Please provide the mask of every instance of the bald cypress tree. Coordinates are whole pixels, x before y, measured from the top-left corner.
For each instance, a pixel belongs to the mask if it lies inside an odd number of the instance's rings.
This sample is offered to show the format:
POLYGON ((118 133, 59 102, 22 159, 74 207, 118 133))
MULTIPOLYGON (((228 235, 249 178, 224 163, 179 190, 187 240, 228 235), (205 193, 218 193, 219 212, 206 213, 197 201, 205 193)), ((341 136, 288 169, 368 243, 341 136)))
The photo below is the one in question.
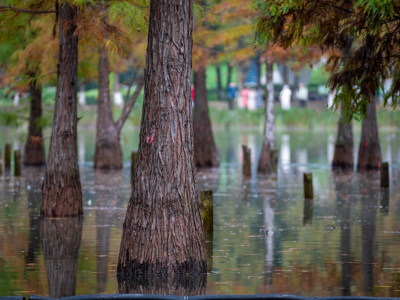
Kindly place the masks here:
POLYGON ((194 174, 192 108, 190 93, 191 79, 193 12, 193 0, 151 0, 150 17, 145 74, 145 91, 140 132, 139 155, 131 196, 124 223, 117 271, 124 278, 130 279, 134 275, 206 273, 206 257, 203 227, 200 212, 199 197, 194 174))

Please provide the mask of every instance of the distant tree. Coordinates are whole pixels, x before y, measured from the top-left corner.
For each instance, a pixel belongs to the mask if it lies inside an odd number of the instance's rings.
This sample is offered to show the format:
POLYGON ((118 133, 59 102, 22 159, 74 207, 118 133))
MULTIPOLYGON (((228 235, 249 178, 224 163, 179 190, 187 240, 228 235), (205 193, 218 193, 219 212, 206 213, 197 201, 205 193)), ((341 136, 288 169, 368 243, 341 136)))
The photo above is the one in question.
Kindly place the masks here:
POLYGON ((77 29, 78 7, 65 1, 59 8, 58 16, 59 28, 59 58, 57 72, 57 86, 53 122, 49 152, 42 192, 41 215, 54 217, 82 215, 82 194, 77 156, 77 94, 78 40, 77 29))
POLYGON ((209 112, 208 103, 206 81, 206 68, 207 64, 213 61, 214 57, 208 49, 213 42, 211 36, 216 35, 209 20, 209 16, 205 10, 208 6, 207 0, 203 0, 199 3, 203 8, 203 14, 199 13, 196 19, 197 21, 195 25, 194 36, 193 63, 194 104, 193 115, 194 145, 194 159, 196 167, 215 167, 219 165, 219 154, 214 140, 209 112))
POLYGON ((117 272, 127 280, 140 275, 169 275, 168 279, 177 276, 185 278, 187 274, 198 274, 206 272, 206 264, 204 234, 200 211, 199 197, 195 179, 193 152, 192 107, 190 94, 191 78, 192 46, 193 14, 192 0, 151 0, 150 15, 145 75, 145 93, 141 123, 138 162, 134 179, 131 198, 127 210, 123 230, 117 272))
MULTIPOLYGON (((371 124, 376 120, 376 111, 368 108, 370 103, 375 103, 375 93, 388 77, 393 77, 394 84, 388 91, 384 91, 385 105, 390 96, 394 107, 398 100, 400 93, 400 85, 397 80, 400 76, 399 42, 400 38, 400 3, 393 1, 378 1, 362 0, 355 2, 342 0, 338 1, 310 1, 306 3, 300 0, 288 1, 256 0, 255 5, 259 13, 256 28, 256 40, 260 43, 272 43, 287 47, 296 44, 306 47, 313 45, 319 46, 322 50, 331 50, 328 62, 332 71, 329 83, 331 90, 336 93, 335 100, 336 109, 340 104, 346 113, 347 118, 365 116, 371 124), (354 40, 352 52, 346 52, 349 46, 349 39, 354 40)), ((379 139, 376 124, 364 126, 371 129, 376 136, 369 142, 364 130, 362 139, 369 144, 377 145, 372 148, 360 147, 359 157, 363 160, 368 156, 374 157, 374 163, 359 162, 358 169, 363 169, 365 164, 372 168, 377 168, 380 163, 380 150, 376 143, 379 139)))

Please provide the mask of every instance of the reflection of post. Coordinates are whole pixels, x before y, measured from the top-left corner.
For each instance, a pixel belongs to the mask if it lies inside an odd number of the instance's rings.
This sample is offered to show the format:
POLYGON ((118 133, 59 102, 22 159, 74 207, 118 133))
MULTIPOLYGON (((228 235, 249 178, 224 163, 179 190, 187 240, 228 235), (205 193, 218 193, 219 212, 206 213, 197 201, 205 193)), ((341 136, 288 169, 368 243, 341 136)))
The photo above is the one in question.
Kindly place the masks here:
POLYGON ((389 213, 389 189, 381 189, 380 200, 380 212, 386 215, 389 213))
POLYGON ((208 273, 212 271, 212 264, 213 246, 213 232, 206 232, 205 235, 205 245, 206 249, 207 265, 207 271, 208 273))
POLYGON ((373 191, 370 184, 367 184, 362 192, 361 205, 362 238, 362 261, 363 273, 364 289, 365 295, 373 296, 374 276, 374 255, 376 223, 377 197, 372 196, 377 193, 373 191))
POLYGON ((342 265, 342 282, 343 296, 351 296, 352 267, 352 214, 353 208, 351 192, 352 190, 352 178, 355 173, 352 172, 343 173, 333 173, 333 177, 335 182, 335 186, 337 206, 337 214, 340 221, 341 244, 340 253, 340 257, 342 265))
POLYGON ((106 287, 108 275, 108 262, 109 252, 110 230, 111 223, 115 218, 116 210, 112 208, 117 207, 119 184, 118 186, 118 182, 121 182, 122 174, 120 170, 104 172, 95 172, 96 200, 95 204, 97 208, 96 211, 96 247, 97 253, 96 257, 97 263, 97 293, 102 293, 106 292, 106 287))
POLYGON ((310 224, 312 224, 313 210, 313 199, 305 198, 304 200, 303 217, 303 225, 310 224))
POLYGON ((49 290, 49 297, 56 298, 71 296, 75 295, 76 289, 77 268, 82 232, 82 217, 70 217, 68 218, 42 218, 41 223, 41 235, 48 282, 49 290))
POLYGON ((274 210, 271 204, 271 197, 266 196, 268 197, 264 197, 264 222, 266 238, 265 241, 265 278, 266 292, 269 291, 272 284, 273 264, 273 253, 274 249, 273 245, 274 227, 274 210))

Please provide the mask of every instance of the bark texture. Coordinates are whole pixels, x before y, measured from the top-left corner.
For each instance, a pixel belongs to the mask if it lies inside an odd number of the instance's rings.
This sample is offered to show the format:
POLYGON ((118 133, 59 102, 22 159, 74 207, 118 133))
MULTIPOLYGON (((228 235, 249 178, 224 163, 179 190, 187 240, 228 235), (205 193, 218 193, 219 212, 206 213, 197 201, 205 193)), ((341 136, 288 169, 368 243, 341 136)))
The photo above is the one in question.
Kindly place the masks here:
POLYGON ((374 101, 367 105, 367 116, 362 122, 362 127, 361 138, 359 147, 358 158, 357 170, 380 169, 381 161, 381 153, 379 137, 377 122, 376 109, 376 105, 374 101))
POLYGON ((199 69, 194 71, 194 103, 195 101, 193 116, 194 138, 194 158, 196 167, 215 167, 219 165, 219 161, 217 148, 216 148, 213 136, 211 122, 209 114, 206 85, 206 72, 205 67, 200 67, 199 69))
POLYGON ((60 43, 57 77, 57 87, 52 130, 49 150, 48 161, 45 174, 45 178, 42 187, 42 192, 41 215, 54 217, 69 216, 75 216, 83 214, 82 207, 82 194, 78 164, 77 147, 77 72, 78 50, 78 38, 75 34, 78 11, 76 7, 66 3, 59 8, 59 45, 60 43))
POLYGON ((345 112, 343 106, 341 106, 340 111, 340 118, 338 124, 338 130, 337 139, 335 144, 334 157, 332 163, 332 167, 338 169, 353 169, 354 165, 353 144, 353 136, 352 121, 347 121, 345 117, 345 112))
POLYGON ((122 169, 122 153, 120 143, 120 135, 114 123, 112 112, 109 87, 109 63, 107 50, 101 47, 99 51, 99 75, 98 80, 99 92, 97 108, 96 139, 94 162, 94 168, 103 169, 122 169))
POLYGON ((41 221, 41 236, 44 256, 50 297, 55 298, 74 296, 76 292, 76 281, 78 260, 82 234, 82 217, 75 217, 73 218, 63 218, 55 219, 43 218, 41 221))
POLYGON ((191 74, 193 15, 192 0, 183 1, 177 0, 152 0, 150 7, 150 16, 145 77, 145 95, 142 114, 140 135, 138 164, 124 224, 117 271, 122 281, 130 280, 138 274, 162 275, 206 273, 206 257, 203 227, 200 212, 199 196, 195 179, 193 153, 193 134, 191 113, 190 80, 191 74))
POLYGON ((271 172, 272 168, 271 154, 271 150, 275 149, 275 136, 274 113, 274 96, 272 76, 273 76, 273 64, 271 60, 267 60, 266 67, 267 67, 266 88, 265 114, 265 119, 264 132, 263 143, 258 163, 257 172, 266 174, 271 172))
POLYGON ((42 100, 41 95, 42 90, 40 85, 38 84, 36 80, 30 81, 30 86, 29 90, 31 98, 30 105, 30 112, 28 128, 28 136, 24 148, 24 153, 23 164, 25 165, 40 166, 45 164, 45 151, 43 141, 42 128, 37 124, 42 115, 42 108, 41 104, 42 100))

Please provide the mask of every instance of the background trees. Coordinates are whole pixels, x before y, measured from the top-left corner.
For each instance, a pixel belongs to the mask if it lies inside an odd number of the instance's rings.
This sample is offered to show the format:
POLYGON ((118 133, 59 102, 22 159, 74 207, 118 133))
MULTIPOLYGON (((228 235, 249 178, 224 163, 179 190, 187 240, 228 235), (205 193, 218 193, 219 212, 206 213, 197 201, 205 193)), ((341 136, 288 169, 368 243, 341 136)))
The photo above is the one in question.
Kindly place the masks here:
MULTIPOLYGON (((261 43, 275 43, 285 47, 297 44, 306 47, 316 45, 325 50, 330 49, 329 64, 332 70, 329 84, 332 90, 336 92, 335 103, 344 107, 348 117, 354 116, 367 116, 373 124, 376 117, 367 114, 376 114, 373 110, 367 109, 369 103, 374 103, 374 95, 380 86, 384 91, 385 100, 392 96, 392 105, 396 104, 399 94, 399 86, 395 84, 388 90, 384 90, 383 85, 385 80, 389 77, 398 77, 399 53, 398 41, 400 37, 398 31, 400 24, 398 13, 399 4, 394 2, 368 1, 361 0, 355 3, 346 1, 315 1, 304 3, 300 1, 282 2, 259 0, 256 4, 259 14, 256 30, 256 40, 261 43), (348 51, 350 38, 354 42, 352 51, 348 51)), ((380 151, 377 146, 364 153, 365 147, 360 147, 359 158, 364 161, 365 154, 374 157, 375 163, 369 164, 369 168, 378 168, 380 161, 380 151)), ((363 130, 363 141, 368 138, 363 130)), ((367 165, 362 161, 358 166, 367 165)), ((377 135, 377 129, 372 131, 377 135)), ((376 128, 376 123, 372 127, 376 128)))

